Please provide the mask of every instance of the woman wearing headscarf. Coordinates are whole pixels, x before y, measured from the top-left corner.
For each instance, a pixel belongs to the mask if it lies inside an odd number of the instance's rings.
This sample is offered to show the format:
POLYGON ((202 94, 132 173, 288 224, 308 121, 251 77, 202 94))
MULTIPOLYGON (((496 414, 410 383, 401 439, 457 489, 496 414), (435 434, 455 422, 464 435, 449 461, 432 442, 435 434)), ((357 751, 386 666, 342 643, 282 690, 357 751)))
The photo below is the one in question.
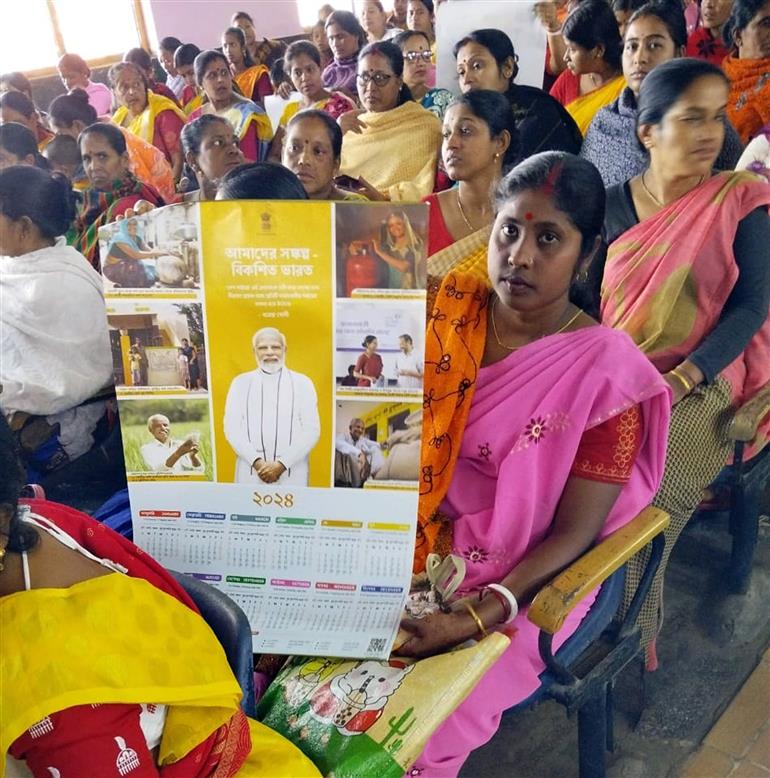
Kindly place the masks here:
POLYGON ((388 278, 387 287, 391 289, 415 289, 424 287, 425 272, 424 268, 425 248, 423 241, 415 232, 405 211, 393 211, 381 226, 380 236, 372 239, 372 250, 387 266, 388 278))

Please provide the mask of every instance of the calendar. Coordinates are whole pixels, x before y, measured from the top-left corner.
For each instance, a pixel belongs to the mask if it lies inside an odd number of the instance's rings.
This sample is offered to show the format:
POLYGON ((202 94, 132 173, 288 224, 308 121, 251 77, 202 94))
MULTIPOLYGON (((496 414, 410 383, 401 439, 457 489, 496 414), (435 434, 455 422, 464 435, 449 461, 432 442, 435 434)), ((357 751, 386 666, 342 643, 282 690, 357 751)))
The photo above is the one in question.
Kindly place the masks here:
POLYGON ((167 568, 199 579, 227 594, 249 618, 254 652, 386 659, 396 636, 410 586, 419 494, 424 360, 427 208, 424 204, 240 201, 170 205, 131 219, 127 233, 110 224, 100 230, 108 319, 135 542, 167 568), (158 255, 131 270, 108 259, 125 255, 126 240, 158 255), (383 251, 398 257, 398 270, 382 258, 383 251))

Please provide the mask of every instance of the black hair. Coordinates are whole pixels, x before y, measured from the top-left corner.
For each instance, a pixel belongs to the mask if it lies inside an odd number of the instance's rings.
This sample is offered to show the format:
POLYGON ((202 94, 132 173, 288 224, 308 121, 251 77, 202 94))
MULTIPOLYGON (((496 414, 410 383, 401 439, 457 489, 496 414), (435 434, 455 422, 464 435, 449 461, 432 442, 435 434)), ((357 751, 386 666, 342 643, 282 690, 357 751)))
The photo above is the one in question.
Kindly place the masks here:
POLYGON ((163 38, 159 41, 159 49, 166 51, 175 52, 179 47, 183 45, 181 41, 177 38, 172 36, 168 36, 163 38))
POLYGON ((97 112, 89 102, 88 94, 83 90, 78 88, 69 93, 56 97, 51 103, 48 110, 50 120, 56 125, 63 127, 71 127, 76 120, 89 125, 97 121, 97 112))
MULTIPOLYGON (((390 41, 378 41, 367 44, 359 53, 358 58, 359 65, 362 62, 363 58, 369 55, 381 55, 387 59, 395 75, 400 78, 403 78, 404 62, 404 58, 400 48, 390 41)), ((399 92, 397 105, 399 106, 405 103, 414 100, 411 91, 405 82, 403 83, 399 92)))
POLYGON ((221 180, 217 194, 221 199, 232 200, 304 200, 309 199, 304 187, 296 175, 280 164, 269 162, 245 163, 229 171, 221 180))
POLYGON ((0 107, 6 107, 24 116, 25 118, 30 119, 36 115, 36 109, 33 103, 24 93, 16 91, 9 91, 0 95, 0 107))
POLYGON ((570 13, 565 20, 562 29, 562 37, 590 50, 601 44, 604 48, 603 60, 616 70, 621 70, 622 50, 622 42, 617 21, 612 10, 605 0, 585 0, 570 13))
POLYGON ((150 54, 142 48, 138 47, 131 49, 124 54, 123 62, 127 63, 131 63, 146 71, 152 72, 153 67, 152 62, 152 58, 150 54))
POLYGON ((284 61, 287 65, 294 59, 298 58, 299 56, 304 55, 312 59, 319 68, 321 67, 321 54, 317 46, 310 41, 303 40, 293 42, 289 45, 284 55, 284 61))
POLYGON ((611 5, 613 13, 625 12, 626 13, 633 12, 643 5, 647 0, 612 0, 611 5))
POLYGON ((306 120, 313 120, 320 121, 326 128, 332 148, 335 160, 339 159, 341 155, 343 136, 342 131, 337 122, 325 111, 313 109, 298 112, 293 116, 287 124, 286 129, 287 135, 292 126, 306 120))
POLYGON ((2 476, 0 480, 0 508, 9 513, 11 518, 7 531, 8 542, 6 547, 7 551, 18 553, 32 549, 40 539, 38 533, 33 525, 21 521, 18 515, 18 501, 26 482, 26 472, 12 432, 4 414, 0 413, 0 472, 2 476))
POLYGON ((715 76, 721 78, 729 86, 729 81, 722 69, 704 60, 692 58, 677 58, 662 63, 654 68, 643 80, 637 100, 638 108, 636 123, 637 128, 643 125, 658 125, 666 114, 688 88, 698 79, 707 76, 715 76))
POLYGON ((405 333, 400 335, 399 338, 413 344, 413 339, 411 335, 405 333))
POLYGON ((429 37, 426 32, 415 30, 404 30, 390 39, 393 43, 403 50, 404 45, 413 37, 422 37, 430 46, 431 42, 429 37))
POLYGON ((11 122, 0 125, 0 146, 18 158, 22 159, 31 155, 34 159, 35 166, 47 171, 49 165, 39 152, 37 140, 34 133, 26 126, 15 122, 11 122))
POLYGON ((81 56, 73 53, 69 53, 62 55, 57 64, 57 69, 68 67, 75 70, 86 73, 89 77, 91 72, 86 62, 81 56))
POLYGON ((358 40, 359 50, 365 46, 368 40, 366 33, 357 18, 352 12, 340 10, 336 10, 327 17, 324 27, 326 31, 331 24, 336 24, 349 34, 355 36, 358 40))
POLYGON ((23 93, 32 99, 32 89, 30 80, 22 72, 12 71, 0 75, 0 83, 4 82, 7 83, 16 90, 23 93))
POLYGON ((229 63, 223 52, 216 50, 207 50, 198 54, 194 61, 195 80, 200 88, 203 84, 203 78, 206 70, 211 63, 218 59, 223 61, 229 69, 229 63))
POLYGON ((510 143, 503 157, 503 169, 507 168, 517 159, 519 151, 519 140, 514 117, 509 100, 501 93, 491 90, 477 90, 466 93, 454 100, 452 104, 464 105, 468 107, 474 115, 486 123, 491 137, 497 139, 506 129, 510 136, 510 143))
POLYGON ((202 52, 195 44, 187 43, 178 47, 174 53, 174 65, 177 69, 182 66, 193 64, 196 58, 202 52))
POLYGON ((456 60, 461 49, 469 43, 475 43, 487 49, 495 60, 501 72, 506 60, 512 59, 513 65, 513 72, 511 78, 511 88, 518 73, 518 59, 512 42, 509 36, 500 30, 489 28, 483 28, 472 32, 457 42, 453 48, 453 55, 456 60))
POLYGON ((728 48, 737 51, 737 45, 735 41, 735 37, 736 33, 741 33, 757 14, 766 2, 766 0, 734 0, 731 13, 722 31, 722 37, 725 44, 728 48))
POLYGON ((272 85, 276 87, 282 83, 287 82, 293 86, 290 78, 285 69, 285 59, 281 57, 275 60, 270 66, 269 71, 269 77, 272 85))
POLYGON ((653 0, 640 6, 630 17, 626 25, 629 26, 640 18, 655 17, 664 24, 676 48, 680 49, 686 47, 687 41, 687 33, 686 22, 683 9, 678 2, 670 0, 653 0))
POLYGON ((435 6, 433 0, 419 0, 427 9, 431 15, 435 15, 435 6))
MULTIPOLYGON (((547 151, 531 156, 519 164, 505 176, 499 184, 496 196, 497 209, 518 193, 529 190, 548 190, 557 208, 565 214, 581 234, 581 260, 587 258, 596 245, 596 238, 601 235, 605 214, 606 195, 602 178, 595 166, 586 159, 561 151, 547 151)), ((570 289, 570 300, 593 316, 598 313, 603 266, 593 272, 594 266, 600 263, 593 263, 586 282, 574 281, 570 289)))
POLYGON ((56 163, 66 165, 80 165, 82 161, 77 141, 72 137, 68 135, 55 135, 46 145, 44 149, 44 157, 51 163, 56 163))
POLYGON ((361 344, 363 348, 367 348, 370 343, 378 339, 373 335, 367 335, 364 339, 361 344))
POLYGON ((44 238, 52 239, 65 234, 70 227, 76 215, 74 197, 69 180, 64 175, 50 172, 26 165, 16 165, 0 171, 0 214, 13 221, 26 217, 33 222, 44 238))
POLYGON ((230 35, 237 38, 243 52, 244 60, 244 65, 247 67, 251 67, 255 64, 246 44, 245 36, 242 30, 238 27, 230 26, 223 32, 222 36, 223 40, 225 36, 230 35))
POLYGON ((119 76, 123 73, 128 71, 136 73, 144 83, 146 89, 149 89, 149 81, 147 75, 140 65, 134 62, 128 61, 123 61, 112 66, 108 72, 108 80, 111 87, 115 90, 119 76))
POLYGON ((180 136, 183 148, 185 154, 191 153, 198 154, 200 150, 205 133, 215 125, 224 124, 229 126, 228 120, 215 114, 204 114, 190 122, 188 121, 182 128, 180 136))
POLYGON ((118 154, 121 155, 127 152, 127 145, 123 133, 116 125, 102 122, 95 122, 84 129, 79 136, 78 141, 79 147, 85 138, 90 135, 97 135, 107 141, 112 149, 118 154))
POLYGON ((231 23, 234 24, 237 20, 241 19, 245 19, 249 21, 253 25, 255 24, 251 15, 245 11, 239 11, 234 13, 231 19, 231 23))

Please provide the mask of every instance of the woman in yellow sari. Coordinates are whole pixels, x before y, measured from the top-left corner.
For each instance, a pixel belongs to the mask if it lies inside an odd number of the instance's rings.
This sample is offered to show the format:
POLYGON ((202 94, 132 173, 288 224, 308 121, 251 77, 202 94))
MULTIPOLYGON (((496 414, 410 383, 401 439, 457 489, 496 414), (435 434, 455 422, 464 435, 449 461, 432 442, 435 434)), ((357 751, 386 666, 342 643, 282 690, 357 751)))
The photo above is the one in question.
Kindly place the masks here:
POLYGON ((603 107, 615 100, 626 85, 621 65, 622 43, 617 21, 609 5, 603 0, 587 0, 572 11, 564 22, 562 34, 566 44, 565 62, 568 68, 561 73, 549 93, 564 106, 571 115, 584 135, 597 112, 603 107))
POLYGON ((263 104, 264 97, 273 93, 270 81, 268 68, 263 64, 255 64, 249 52, 243 31, 237 27, 230 27, 222 34, 222 50, 229 63, 234 82, 245 97, 261 105, 263 104))

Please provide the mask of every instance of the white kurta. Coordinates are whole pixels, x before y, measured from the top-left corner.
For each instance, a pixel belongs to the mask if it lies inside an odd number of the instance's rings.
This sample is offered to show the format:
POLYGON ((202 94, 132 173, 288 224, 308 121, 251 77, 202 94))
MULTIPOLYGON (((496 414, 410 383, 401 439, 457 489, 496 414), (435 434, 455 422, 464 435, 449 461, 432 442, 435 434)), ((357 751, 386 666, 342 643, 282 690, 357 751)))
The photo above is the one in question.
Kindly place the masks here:
POLYGON ((276 483, 308 486, 309 455, 320 436, 320 421, 317 405, 317 395, 312 382, 307 376, 285 368, 272 375, 259 369, 238 375, 230 385, 226 402, 224 420, 225 436, 237 455, 235 483, 263 483, 251 466, 257 458, 267 462, 280 461, 286 469, 276 483))
POLYGON ((172 467, 166 466, 166 461, 183 442, 169 438, 165 443, 155 440, 145 444, 141 447, 141 454, 145 463, 150 470, 155 472, 176 473, 203 471, 203 462, 196 466, 193 463, 189 453, 180 457, 172 467))
POLYGON ((418 372, 421 376, 423 372, 422 360, 420 360, 414 350, 408 354, 401 352, 396 356, 395 365, 397 385, 402 388, 413 389, 418 389, 422 387, 422 379, 414 376, 400 375, 399 370, 407 370, 411 372, 418 372))
POLYGON ((368 461, 373 475, 381 468, 385 461, 382 452, 380 444, 362 435, 354 442, 349 432, 337 437, 335 441, 335 447, 337 451, 343 454, 357 456, 362 452, 366 455, 368 461))

